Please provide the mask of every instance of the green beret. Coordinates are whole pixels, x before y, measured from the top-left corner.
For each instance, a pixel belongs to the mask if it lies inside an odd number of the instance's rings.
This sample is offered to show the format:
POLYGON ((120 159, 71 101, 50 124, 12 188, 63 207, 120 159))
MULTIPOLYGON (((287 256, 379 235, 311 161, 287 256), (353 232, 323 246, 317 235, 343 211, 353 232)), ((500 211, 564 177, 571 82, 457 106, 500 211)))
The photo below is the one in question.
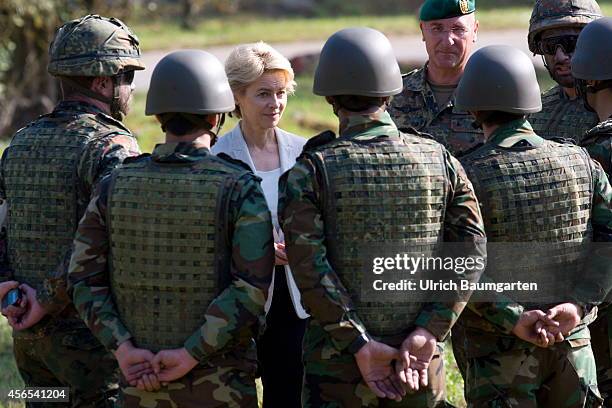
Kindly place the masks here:
POLYGON ((475 12, 475 0, 426 0, 420 10, 420 15, 419 17, 421 21, 427 21, 443 19, 461 16, 475 12))

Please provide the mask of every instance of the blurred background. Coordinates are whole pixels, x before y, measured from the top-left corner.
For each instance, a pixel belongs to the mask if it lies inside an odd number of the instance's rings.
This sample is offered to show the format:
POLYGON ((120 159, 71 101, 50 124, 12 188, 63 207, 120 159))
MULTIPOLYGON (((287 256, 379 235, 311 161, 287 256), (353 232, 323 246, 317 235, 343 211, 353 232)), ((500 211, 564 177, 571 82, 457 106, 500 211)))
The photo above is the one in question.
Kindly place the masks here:
MULTIPOLYGON (((6 147, 15 131, 40 115, 51 111, 59 96, 58 84, 46 71, 48 46, 56 29, 64 21, 92 13, 122 19, 139 37, 147 70, 137 73, 133 107, 125 122, 137 137, 143 152, 150 152, 164 137, 154 118, 144 116, 144 104, 150 75, 156 62, 169 51, 184 48, 200 48, 213 53, 223 61, 236 44, 262 40, 270 43, 290 59, 296 73, 298 86, 294 95, 290 97, 280 127, 308 138, 326 129, 337 130, 337 122, 330 108, 323 99, 312 94, 312 79, 319 52, 326 38, 339 29, 352 26, 369 26, 384 32, 391 40, 403 72, 407 72, 424 63, 427 58, 418 27, 417 11, 423 0, 152 0, 0 0, 0 151, 6 147)), ((477 46, 504 43, 520 48, 530 55, 527 46, 527 30, 533 0, 477 0, 477 18, 481 22, 477 46)), ((0 318, 0 390, 23 386, 13 361, 10 331, 4 318, 0 318)), ((451 348, 447 344, 447 386, 450 402, 459 407, 465 407, 462 381, 452 357, 451 348)), ((543 91, 553 85, 540 59, 533 57, 543 91)), ((612 15, 612 0, 599 0, 604 15, 612 15)), ((0 407, 17 406, 8 404, 0 399, 0 407)), ((233 122, 230 118, 224 129, 231 129, 233 122)))

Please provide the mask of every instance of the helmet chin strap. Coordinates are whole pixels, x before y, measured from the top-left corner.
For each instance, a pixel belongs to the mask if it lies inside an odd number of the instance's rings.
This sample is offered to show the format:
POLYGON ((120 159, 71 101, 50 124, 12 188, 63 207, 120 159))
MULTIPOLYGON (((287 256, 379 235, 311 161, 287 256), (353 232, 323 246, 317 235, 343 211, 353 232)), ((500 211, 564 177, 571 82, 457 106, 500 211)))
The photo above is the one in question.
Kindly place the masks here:
POLYGON ((553 73, 550 68, 544 56, 545 55, 541 55, 542 60, 544 65, 548 72, 552 79, 553 76, 553 73))
POLYGON ((226 114, 224 113, 219 114, 221 115, 220 119, 218 121, 216 128, 214 132, 210 131, 213 135, 213 137, 211 141, 211 147, 215 144, 218 139, 218 136, 224 124, 226 119, 226 114))

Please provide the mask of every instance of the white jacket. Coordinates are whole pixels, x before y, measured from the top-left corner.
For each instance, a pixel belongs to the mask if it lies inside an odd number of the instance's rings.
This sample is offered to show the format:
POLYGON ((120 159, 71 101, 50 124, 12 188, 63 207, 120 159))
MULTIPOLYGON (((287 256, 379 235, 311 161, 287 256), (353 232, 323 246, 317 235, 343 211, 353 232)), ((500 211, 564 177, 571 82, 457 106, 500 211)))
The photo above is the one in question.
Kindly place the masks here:
MULTIPOLYGON (((255 166, 250 154, 239 124, 238 123, 232 130, 220 137, 211 149, 212 153, 216 154, 224 152, 234 159, 240 160, 249 165, 252 171, 255 172, 255 166)), ((279 148, 281 175, 292 168, 296 161, 296 158, 301 154, 303 147, 307 140, 301 137, 282 130, 276 127, 275 131, 279 148)), ((303 320, 309 316, 302 306, 300 293, 293 277, 289 266, 285 265, 285 271, 290 294, 297 316, 303 320)), ((274 275, 270 288, 265 308, 266 314, 271 305, 273 295, 274 281, 274 275)))

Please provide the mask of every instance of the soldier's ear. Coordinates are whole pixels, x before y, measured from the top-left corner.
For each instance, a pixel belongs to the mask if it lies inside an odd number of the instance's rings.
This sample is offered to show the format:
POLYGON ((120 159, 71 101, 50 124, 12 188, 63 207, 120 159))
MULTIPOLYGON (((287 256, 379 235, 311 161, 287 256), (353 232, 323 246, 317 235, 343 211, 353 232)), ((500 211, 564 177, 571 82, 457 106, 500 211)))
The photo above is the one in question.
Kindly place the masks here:
POLYGON ((424 25, 422 21, 420 21, 419 25, 421 32, 421 37, 423 42, 425 42, 424 31, 424 25))
POLYGON ((105 97, 110 98, 113 96, 114 89, 113 88, 113 80, 109 77, 95 77, 91 84, 91 90, 105 97))

